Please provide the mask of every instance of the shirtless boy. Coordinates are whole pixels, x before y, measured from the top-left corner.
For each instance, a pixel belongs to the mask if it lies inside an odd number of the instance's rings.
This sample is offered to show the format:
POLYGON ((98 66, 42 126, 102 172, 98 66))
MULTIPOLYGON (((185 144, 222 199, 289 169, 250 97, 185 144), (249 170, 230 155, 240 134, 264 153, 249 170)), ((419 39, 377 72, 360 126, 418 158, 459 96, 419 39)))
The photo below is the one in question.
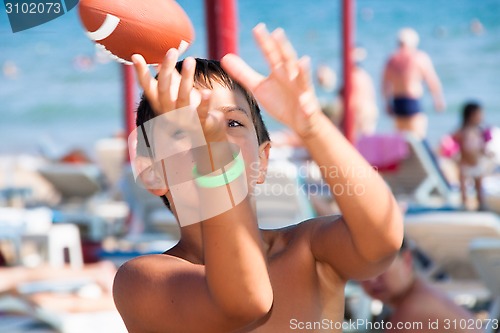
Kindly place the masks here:
MULTIPOLYGON (((181 241, 164 254, 143 256, 129 261, 120 268, 115 278, 114 295, 117 307, 130 333, 159 332, 189 333, 258 332, 291 332, 291 323, 320 322, 323 318, 341 324, 344 311, 344 285, 348 279, 365 279, 380 274, 390 265, 401 245, 403 232, 402 217, 395 200, 385 183, 322 113, 311 83, 309 58, 298 59, 283 30, 277 29, 271 35, 261 23, 254 30, 254 36, 270 67, 270 75, 265 77, 255 72, 237 55, 227 55, 221 60, 224 73, 215 62, 187 58, 183 61, 179 84, 172 88, 179 75, 174 68, 178 56, 176 50, 169 50, 162 64, 157 81, 152 78, 141 56, 134 56, 134 63, 149 106, 138 112, 138 123, 154 116, 187 106, 194 88, 201 90, 201 101, 197 109, 207 142, 232 142, 240 147, 249 181, 256 178, 256 184, 264 182, 270 144, 261 120, 258 107, 245 91, 249 91, 266 111, 301 137, 312 157, 321 168, 326 183, 332 188, 338 185, 363 187, 364 195, 355 195, 347 191, 335 197, 344 215, 316 218, 284 229, 264 231, 258 229, 255 206, 251 193, 253 185, 249 183, 250 194, 239 204, 222 214, 181 228, 181 241), (331 170, 365 170, 362 176, 357 172, 336 172, 332 178, 331 170)), ((153 190, 155 195, 166 196, 175 215, 176 207, 169 188, 153 190)), ((327 332, 341 332, 338 328, 327 332)), ((320 327, 310 332, 321 332, 320 327)))

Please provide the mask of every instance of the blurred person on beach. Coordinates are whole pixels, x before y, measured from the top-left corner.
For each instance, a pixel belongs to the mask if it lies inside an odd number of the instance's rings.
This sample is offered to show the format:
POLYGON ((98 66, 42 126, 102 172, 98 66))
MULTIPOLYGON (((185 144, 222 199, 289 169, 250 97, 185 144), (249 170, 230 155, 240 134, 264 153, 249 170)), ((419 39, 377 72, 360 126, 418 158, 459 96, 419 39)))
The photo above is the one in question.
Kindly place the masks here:
POLYGON ((418 49, 419 37, 416 31, 410 28, 404 28, 399 31, 397 39, 398 43, 398 49, 391 55, 384 68, 382 85, 384 101, 385 101, 387 113, 394 117, 395 125, 398 131, 408 131, 414 133, 417 137, 425 138, 427 130, 427 117, 422 111, 419 99, 421 98, 424 92, 422 83, 425 81, 433 97, 435 110, 439 112, 445 110, 445 104, 440 81, 429 56, 424 52, 418 49))
POLYGON ((8 295, 18 297, 35 307, 58 312, 81 312, 110 311, 115 309, 112 294, 112 287, 113 279, 116 273, 116 268, 112 262, 103 261, 98 263, 86 264, 81 268, 76 268, 67 266, 61 267, 54 267, 46 265, 31 267, 16 266, 12 267, 0 267, 0 297, 8 295), (73 284, 78 287, 70 292, 62 291, 64 284, 73 284), (26 288, 36 288, 26 293, 21 292, 26 288))
MULTIPOLYGON (((369 74, 360 64, 366 59, 367 53, 364 48, 358 47, 353 50, 353 56, 355 61, 355 65, 353 69, 352 86, 352 109, 355 114, 355 132, 357 136, 370 135, 375 133, 379 114, 376 100, 376 96, 373 81, 369 74)), ((323 107, 323 111, 337 126, 341 126, 344 114, 343 105, 343 87, 340 91, 339 96, 334 102, 326 103, 323 107)), ((328 79, 331 75, 327 74, 332 70, 326 66, 318 67, 317 76, 317 80, 320 86, 327 91, 331 85, 328 79)))
POLYGON ((367 53, 365 49, 359 47, 353 50, 354 54, 355 64, 353 72, 352 103, 352 107, 355 113, 355 130, 358 136, 365 135, 373 135, 376 130, 379 112, 377 106, 375 90, 372 78, 369 74, 360 64, 366 59, 367 53))
POLYGON ((455 303, 444 294, 434 288, 425 280, 419 276, 415 269, 413 254, 405 238, 398 256, 386 271, 377 277, 361 282, 361 286, 369 296, 382 302, 389 307, 389 316, 388 320, 393 326, 385 332, 425 333, 430 332, 481 332, 481 329, 461 329, 459 325, 453 327, 453 321, 465 320, 476 325, 476 321, 473 315, 465 309, 455 303), (422 327, 411 329, 397 329, 397 323, 422 323, 422 327), (439 323, 434 327, 429 327, 429 323, 439 323))
MULTIPOLYGON (((189 57, 178 63, 178 50, 172 49, 168 52, 159 71, 158 80, 152 77, 144 59, 139 55, 134 55, 133 60, 144 94, 137 113, 137 127, 159 115, 165 116, 191 104, 199 117, 206 142, 234 143, 240 148, 247 176, 240 181, 247 184, 248 193, 242 201, 223 213, 183 227, 179 243, 165 253, 138 257, 120 267, 115 278, 114 289, 115 304, 130 332, 220 333, 227 332, 285 332, 327 319, 341 323, 344 315, 344 286, 349 279, 365 279, 380 274, 389 266, 401 246, 403 229, 402 218, 394 197, 382 179, 323 114, 313 88, 308 57, 298 58, 282 28, 270 33, 262 23, 254 28, 254 36, 269 65, 270 75, 265 77, 256 72, 236 55, 228 54, 220 62, 189 57), (296 133, 324 173, 323 177, 330 188, 344 188, 343 193, 337 193, 337 200, 343 215, 319 217, 279 230, 259 230, 253 192, 256 185, 264 183, 270 150, 270 140, 256 101, 271 115, 296 133), (348 172, 333 175, 329 171, 353 169, 364 170, 363 174, 348 172), (349 185, 363 189, 363 195, 347 191, 349 185)), ((166 184, 149 191, 163 199, 181 224, 177 209, 182 203, 173 197, 173 189, 166 184)), ((222 149, 212 151, 211 161, 232 160, 230 151, 222 149)), ((203 198, 214 204, 224 198, 207 194, 203 198)), ((202 191, 200 183, 193 182, 193 195, 202 191)), ((223 184, 205 191, 224 190, 223 184)), ((323 330, 315 325, 307 331, 316 332, 323 330)), ((342 332, 336 326, 328 332, 342 332)), ((143 181, 155 181, 146 175, 143 181)))
POLYGON ((8 60, 3 63, 2 70, 3 76, 8 79, 17 79, 19 75, 19 69, 14 61, 12 61, 8 60))
POLYGON ((489 131, 484 129, 482 125, 484 117, 482 108, 480 104, 476 102, 467 102, 464 106, 462 112, 462 121, 461 128, 454 133, 453 138, 458 144, 460 152, 459 167, 460 186, 463 206, 467 205, 467 182, 472 180, 474 183, 476 194, 478 210, 486 210, 483 196, 482 183, 482 178, 488 174, 493 165, 486 151, 486 145, 490 138, 489 131))

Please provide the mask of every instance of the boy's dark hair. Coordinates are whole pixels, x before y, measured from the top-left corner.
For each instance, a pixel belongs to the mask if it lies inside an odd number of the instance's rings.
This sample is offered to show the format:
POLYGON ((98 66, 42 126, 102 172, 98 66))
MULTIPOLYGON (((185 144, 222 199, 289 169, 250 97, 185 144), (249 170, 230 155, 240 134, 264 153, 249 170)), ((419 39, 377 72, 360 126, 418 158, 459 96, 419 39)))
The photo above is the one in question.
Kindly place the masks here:
MULTIPOLYGON (((246 90, 238 83, 231 78, 222 68, 219 61, 196 58, 196 67, 194 77, 195 84, 203 88, 213 89, 213 81, 233 91, 240 91, 245 97, 250 107, 251 115, 256 132, 258 143, 261 144, 270 140, 268 131, 262 119, 261 112, 256 100, 251 93, 246 90)), ((137 110, 136 121, 136 126, 139 127, 156 116, 152 109, 144 94, 143 94, 137 110)), ((183 60, 176 63, 176 70, 180 73, 182 68, 183 60)), ((170 209, 170 204, 165 195, 161 197, 167 207, 170 209)))
POLYGON ((463 108, 462 117, 462 127, 466 127, 469 123, 471 118, 472 118, 475 113, 481 110, 481 105, 476 102, 472 101, 466 103, 463 108))

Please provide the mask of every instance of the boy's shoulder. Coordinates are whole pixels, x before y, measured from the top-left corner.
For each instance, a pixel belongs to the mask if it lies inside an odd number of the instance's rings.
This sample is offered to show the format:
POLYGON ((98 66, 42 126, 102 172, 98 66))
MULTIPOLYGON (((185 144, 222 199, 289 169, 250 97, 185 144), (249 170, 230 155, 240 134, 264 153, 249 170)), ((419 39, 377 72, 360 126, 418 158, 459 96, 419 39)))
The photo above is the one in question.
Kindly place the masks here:
MULTIPOLYGON (((199 276, 203 275, 203 263, 194 262, 175 246, 161 254, 154 254, 137 257, 127 262, 119 269, 118 276, 128 276, 124 281, 126 285, 135 284, 143 284, 157 279, 164 280, 179 273, 186 274, 193 274, 199 276), (143 278, 149 280, 144 282, 143 278)), ((312 258, 311 247, 313 233, 323 224, 337 221, 342 222, 342 216, 324 216, 322 217, 312 218, 297 224, 278 229, 260 230, 266 249, 266 253, 269 260, 286 257, 293 257, 296 261, 300 261, 300 258, 312 258)))
POLYGON ((279 253, 295 250, 299 248, 305 251, 311 251, 311 243, 312 237, 316 229, 323 224, 338 221, 342 221, 342 215, 333 215, 331 216, 324 216, 312 218, 298 223, 299 224, 292 225, 277 229, 261 229, 261 233, 264 241, 267 245, 269 249, 268 252, 268 257, 272 258, 274 256, 279 253))

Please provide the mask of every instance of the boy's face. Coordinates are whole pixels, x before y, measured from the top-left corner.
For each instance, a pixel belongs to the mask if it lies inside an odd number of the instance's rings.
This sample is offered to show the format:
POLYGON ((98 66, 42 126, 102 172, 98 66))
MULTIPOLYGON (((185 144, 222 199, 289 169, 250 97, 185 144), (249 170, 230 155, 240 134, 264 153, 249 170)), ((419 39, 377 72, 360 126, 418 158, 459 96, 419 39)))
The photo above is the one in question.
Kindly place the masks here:
POLYGON ((413 268, 411 254, 408 250, 398 255, 389 268, 383 273, 377 277, 361 282, 362 287, 368 295, 385 303, 390 303, 393 299, 397 298, 405 292, 410 285, 413 279, 413 268))
POLYGON ((217 83, 213 83, 212 96, 210 104, 210 109, 220 111, 224 113, 227 126, 227 133, 228 141, 236 145, 240 148, 245 164, 245 169, 247 176, 249 182, 255 183, 259 175, 259 167, 267 167, 267 155, 264 150, 268 144, 264 143, 260 148, 258 143, 255 126, 252 119, 252 113, 248 102, 243 94, 239 90, 233 91, 228 89, 217 83))
MULTIPOLYGON (((214 82, 210 102, 210 110, 217 110, 223 113, 225 117, 227 136, 229 142, 236 145, 240 148, 244 162, 249 191, 251 195, 255 184, 263 182, 268 159, 269 143, 267 142, 259 146, 255 126, 252 120, 252 115, 250 107, 244 95, 238 90, 233 91, 214 82)), ((169 190, 166 195, 175 211, 175 203, 172 198, 169 190)), ((160 193, 153 193, 156 195, 163 195, 160 193)))

